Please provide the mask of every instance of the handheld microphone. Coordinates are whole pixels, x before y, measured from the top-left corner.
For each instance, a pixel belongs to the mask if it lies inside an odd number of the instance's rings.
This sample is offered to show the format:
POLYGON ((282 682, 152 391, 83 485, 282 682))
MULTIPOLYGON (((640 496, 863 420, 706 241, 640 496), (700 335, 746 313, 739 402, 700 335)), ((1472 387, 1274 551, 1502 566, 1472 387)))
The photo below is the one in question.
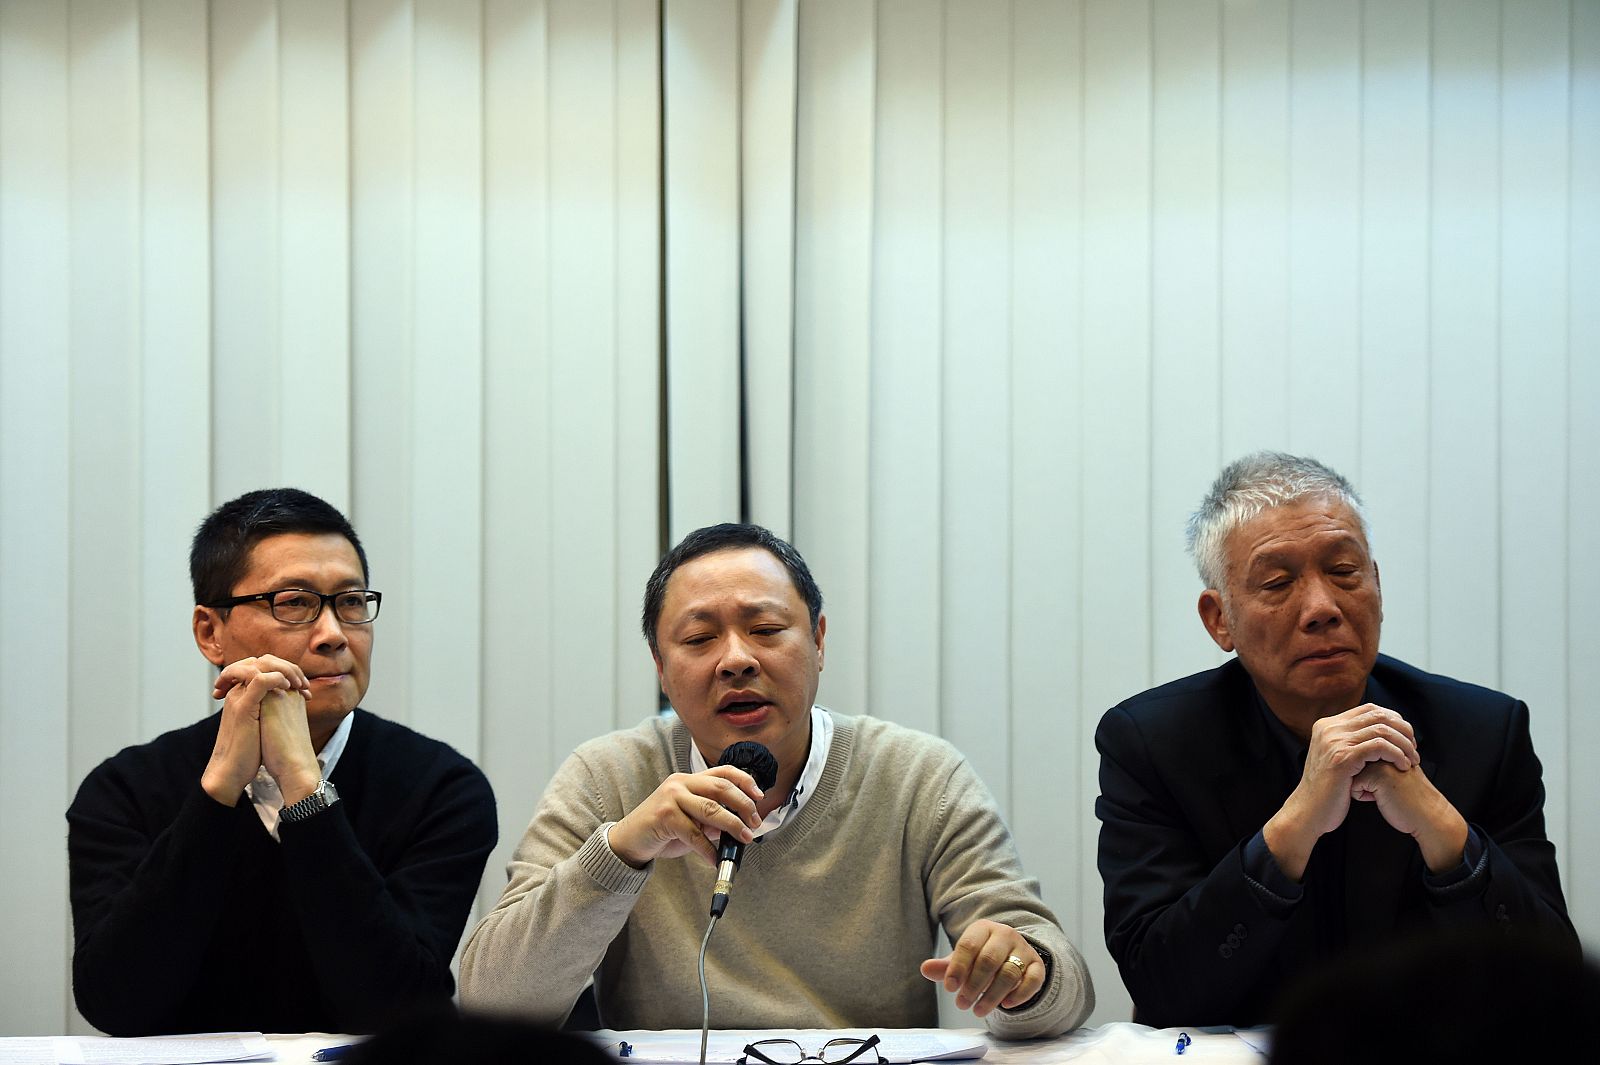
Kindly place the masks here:
MULTIPOLYGON (((776 759, 764 745, 753 741, 741 741, 728 746, 722 753, 718 764, 734 766, 748 773, 763 792, 773 787, 776 781, 778 766, 776 759)), ((716 919, 721 917, 726 908, 734 875, 740 864, 745 844, 734 835, 723 832, 718 850, 718 872, 709 914, 716 919)))

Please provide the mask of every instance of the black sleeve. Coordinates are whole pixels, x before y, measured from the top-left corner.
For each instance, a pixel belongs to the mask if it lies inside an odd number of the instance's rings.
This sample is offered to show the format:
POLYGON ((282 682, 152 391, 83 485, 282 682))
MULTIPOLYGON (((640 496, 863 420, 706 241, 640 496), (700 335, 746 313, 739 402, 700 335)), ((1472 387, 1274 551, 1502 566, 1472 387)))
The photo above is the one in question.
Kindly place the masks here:
POLYGON ((77 1006, 89 1023, 112 1035, 136 1035, 173 1030, 171 1019, 194 982, 224 906, 226 876, 241 837, 232 829, 241 813, 256 816, 246 801, 231 809, 209 798, 196 779, 183 797, 175 819, 157 817, 115 760, 102 765, 85 780, 67 814, 70 892, 74 931, 73 984, 77 1006))
POLYGON ((1139 1011, 1139 1021, 1150 1025, 1236 1023, 1238 1008, 1271 969, 1297 909, 1298 899, 1282 897, 1252 873, 1249 861, 1251 839, 1242 839, 1219 859, 1207 856, 1153 761, 1138 725, 1120 706, 1105 713, 1096 732, 1096 745, 1100 752, 1100 790, 1095 810, 1102 823, 1097 861, 1103 879, 1107 946, 1139 1011))
POLYGON ((1448 925, 1492 921, 1510 928, 1536 928, 1578 945, 1578 939, 1567 913, 1559 879, 1554 845, 1546 837, 1543 813, 1542 767, 1532 747, 1527 706, 1518 700, 1507 717, 1505 734, 1498 740, 1501 757, 1479 808, 1460 810, 1478 832, 1485 846, 1475 875, 1451 887, 1430 892, 1435 922, 1448 925))
POLYGON ((429 790, 420 819, 405 827, 405 839, 394 862, 381 872, 358 840, 343 802, 303 822, 279 825, 288 882, 302 886, 289 899, 310 944, 316 984, 343 1031, 372 1031, 422 1001, 447 1001, 455 988, 449 969, 498 830, 493 794, 481 770, 450 751, 447 766, 429 790))

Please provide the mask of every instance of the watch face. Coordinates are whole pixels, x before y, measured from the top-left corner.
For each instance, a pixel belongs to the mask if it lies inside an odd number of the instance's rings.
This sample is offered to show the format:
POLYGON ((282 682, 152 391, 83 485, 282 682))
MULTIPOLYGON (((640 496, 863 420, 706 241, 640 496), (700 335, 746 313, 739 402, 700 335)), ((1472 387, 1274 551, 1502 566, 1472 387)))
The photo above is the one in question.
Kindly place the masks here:
POLYGON ((306 819, 329 808, 340 800, 337 791, 329 781, 323 779, 314 791, 301 800, 284 808, 281 816, 284 821, 291 823, 306 819))

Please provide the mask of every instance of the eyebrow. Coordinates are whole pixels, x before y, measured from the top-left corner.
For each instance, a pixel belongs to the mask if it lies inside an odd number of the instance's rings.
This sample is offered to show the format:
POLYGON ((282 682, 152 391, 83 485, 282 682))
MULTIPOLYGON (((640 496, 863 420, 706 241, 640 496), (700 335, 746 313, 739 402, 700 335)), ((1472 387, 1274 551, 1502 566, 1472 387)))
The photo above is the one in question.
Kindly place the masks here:
MULTIPOLYGON (((316 591, 315 582, 310 578, 303 576, 289 576, 269 583, 274 591, 295 588, 316 591)), ((331 586, 336 590, 360 589, 366 587, 360 578, 347 578, 331 586)))
MULTIPOLYGON (((1287 566, 1298 557, 1284 551, 1267 551, 1253 556, 1248 563, 1247 572, 1266 567, 1287 566)), ((1348 534, 1344 534, 1328 542, 1324 551, 1329 550, 1336 551, 1362 547, 1358 538, 1348 534)))
MULTIPOLYGON (((781 600, 761 599, 740 604, 735 611, 739 616, 747 618, 766 613, 787 614, 788 608, 781 600)), ((678 618, 678 623, 715 621, 718 616, 717 612, 701 608, 688 610, 678 618)))

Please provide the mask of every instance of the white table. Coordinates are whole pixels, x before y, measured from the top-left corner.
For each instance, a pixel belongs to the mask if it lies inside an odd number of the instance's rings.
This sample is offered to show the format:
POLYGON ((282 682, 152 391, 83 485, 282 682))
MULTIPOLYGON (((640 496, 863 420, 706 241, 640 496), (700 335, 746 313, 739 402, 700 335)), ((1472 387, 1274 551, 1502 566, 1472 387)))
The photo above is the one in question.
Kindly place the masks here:
MULTIPOLYGON (((1154 1029, 1128 1022, 1118 1022, 1079 1030, 1054 1039, 1014 1043, 989 1039, 990 1050, 981 1061, 987 1065, 1021 1065, 1068 1062, 1098 1065, 1262 1065, 1266 1058, 1247 1042, 1261 1040, 1249 1033, 1205 1032, 1195 1028, 1186 1029, 1193 1041, 1182 1058, 1174 1054, 1179 1029, 1154 1029)), ((353 1037, 335 1034, 313 1033, 267 1036, 284 1065, 312 1065, 311 1053, 321 1048, 351 1042, 353 1037)), ((688 1035, 690 1033, 616 1032, 617 1037, 647 1048, 653 1035, 688 1035)), ((746 1041, 774 1037, 788 1037, 795 1033, 753 1031, 738 1033, 746 1041)), ((818 1041, 802 1033, 801 1044, 808 1046, 818 1041)), ((697 1047, 698 1033, 692 1032, 697 1047)))
MULTIPOLYGON (((1120 1022, 1079 1030, 1053 1039, 1022 1042, 1005 1042, 986 1037, 990 1050, 981 1060, 985 1065, 1012 1065, 1016 1063, 1078 1062, 1087 1065, 1176 1065, 1263 1065, 1266 1056, 1253 1048, 1252 1044, 1265 1045, 1262 1036, 1190 1029, 1154 1029, 1129 1022, 1120 1022), (1175 1049, 1180 1030, 1188 1033, 1192 1041, 1183 1056, 1177 1056, 1175 1049)), ((699 1030, 662 1032, 641 1031, 604 1033, 604 1038, 622 1038, 636 1045, 645 1061, 654 1036, 657 1047, 669 1042, 698 1049, 699 1030)), ((795 1038, 806 1048, 818 1047, 836 1032, 751 1031, 713 1033, 713 1037, 735 1035, 740 1045, 763 1038, 795 1038)), ((961 1029, 966 1035, 983 1036, 981 1029, 961 1029)))

